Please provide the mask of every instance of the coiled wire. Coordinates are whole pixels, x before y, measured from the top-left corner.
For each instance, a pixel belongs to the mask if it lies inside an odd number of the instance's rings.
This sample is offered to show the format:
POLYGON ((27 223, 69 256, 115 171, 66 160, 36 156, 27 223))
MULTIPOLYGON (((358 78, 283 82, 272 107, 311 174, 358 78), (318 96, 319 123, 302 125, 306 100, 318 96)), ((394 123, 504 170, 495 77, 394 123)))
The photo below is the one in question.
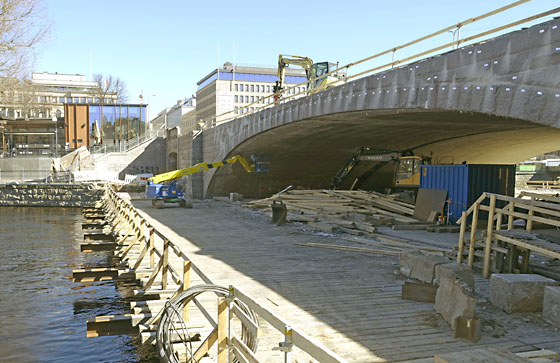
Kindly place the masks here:
MULTIPOLYGON (((186 362, 191 363, 199 363, 194 357, 194 353, 188 332, 188 329, 182 317, 182 312, 185 305, 201 294, 206 292, 210 292, 214 293, 220 297, 225 297, 229 295, 229 289, 218 285, 207 284, 194 286, 182 292, 166 302, 162 315, 158 323, 156 333, 156 344, 158 353, 162 362, 176 363, 180 363, 179 357, 173 348, 173 333, 177 334, 185 348, 187 357, 186 362)), ((241 335, 241 340, 255 353, 258 346, 258 338, 253 334, 242 324, 241 335)), ((257 315, 245 304, 237 299, 234 299, 233 303, 250 318, 250 319, 258 328, 259 324, 257 315)), ((233 362, 237 362, 236 358, 233 362)))

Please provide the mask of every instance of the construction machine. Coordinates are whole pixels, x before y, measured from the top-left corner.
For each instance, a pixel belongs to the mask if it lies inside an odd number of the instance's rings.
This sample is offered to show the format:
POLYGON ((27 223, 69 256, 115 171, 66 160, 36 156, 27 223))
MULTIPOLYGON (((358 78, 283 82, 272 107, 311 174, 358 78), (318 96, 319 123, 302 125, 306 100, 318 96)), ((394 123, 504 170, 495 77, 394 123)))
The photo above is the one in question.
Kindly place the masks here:
POLYGON ((286 68, 290 65, 296 65, 301 67, 305 70, 307 79, 310 80, 321 77, 307 84, 307 88, 309 92, 316 92, 328 88, 330 84, 343 78, 347 75, 341 71, 328 76, 323 76, 338 69, 338 64, 331 62, 324 62, 314 63, 310 58, 301 56, 289 55, 284 55, 280 54, 278 60, 278 73, 277 73, 279 80, 273 89, 275 94, 279 94, 284 88, 286 68))
POLYGON ((354 168, 362 161, 376 162, 373 166, 355 179, 352 185, 351 189, 357 189, 372 175, 378 170, 389 163, 397 163, 391 187, 398 189, 411 189, 418 188, 420 184, 420 166, 431 163, 431 157, 413 155, 412 151, 408 150, 403 152, 382 150, 377 150, 363 146, 358 152, 354 153, 351 157, 332 179, 330 188, 335 189, 341 185, 343 181, 354 168))
POLYGON ((146 197, 152 200, 152 205, 158 208, 162 208, 165 203, 179 203, 182 207, 187 207, 191 206, 184 194, 177 188, 177 179, 184 176, 223 166, 228 164, 232 164, 239 162, 246 171, 250 173, 254 171, 254 167, 247 162, 241 155, 236 155, 228 159, 212 163, 200 163, 190 167, 183 169, 176 170, 156 175, 148 179, 148 183, 146 189, 146 197))

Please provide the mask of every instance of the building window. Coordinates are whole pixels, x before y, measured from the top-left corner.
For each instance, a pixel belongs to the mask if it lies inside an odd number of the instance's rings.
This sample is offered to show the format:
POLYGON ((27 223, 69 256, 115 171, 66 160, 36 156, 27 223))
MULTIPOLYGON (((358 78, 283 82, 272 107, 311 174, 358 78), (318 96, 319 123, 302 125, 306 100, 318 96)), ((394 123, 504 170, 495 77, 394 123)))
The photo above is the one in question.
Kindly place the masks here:
POLYGON ((237 105, 234 109, 235 114, 238 114, 238 110, 239 112, 237 105))
POLYGON ((73 101, 75 102, 73 103, 79 103, 79 98, 78 97, 74 97, 73 101))
POLYGON ((254 101, 254 96, 251 96, 250 99, 251 103, 255 102, 254 101))
POLYGON ((243 84, 240 84, 239 87, 239 91, 243 92, 243 84))
POLYGON ((248 93, 249 91, 249 85, 247 84, 245 84, 245 89, 248 93))
POLYGON ((251 85, 250 87, 250 91, 253 92, 254 92, 254 85, 251 85))
POLYGON ((254 111, 254 107, 251 107, 250 110, 253 111, 254 111))
POLYGON ((249 96, 245 96, 245 103, 249 103, 249 96))
POLYGON ((237 91, 238 91, 238 87, 239 89, 238 84, 234 84, 234 90, 237 91))
POLYGON ((266 92, 270 92, 270 85, 267 85, 266 88, 266 92))
POLYGON ((60 103, 64 103, 64 97, 59 97, 59 101, 60 103))
POLYGON ((238 103, 236 102, 238 102, 238 97, 236 94, 234 97, 234 102, 238 103))
POLYGON ((67 103, 72 103, 72 98, 71 97, 67 97, 66 100, 67 103))
POLYGON ((85 97, 81 97, 80 101, 81 103, 85 103, 86 102, 86 98, 85 97))
POLYGON ((259 85, 256 85, 255 88, 256 88, 256 92, 259 92, 259 85))
POLYGON ((46 96, 40 96, 39 99, 40 102, 46 102, 47 100, 46 101, 46 96))
POLYGON ((93 99, 94 98, 90 97, 88 98, 87 99, 88 104, 89 103, 93 103, 93 99))
POLYGON ((256 96, 256 101, 258 102, 260 98, 259 96, 256 96))

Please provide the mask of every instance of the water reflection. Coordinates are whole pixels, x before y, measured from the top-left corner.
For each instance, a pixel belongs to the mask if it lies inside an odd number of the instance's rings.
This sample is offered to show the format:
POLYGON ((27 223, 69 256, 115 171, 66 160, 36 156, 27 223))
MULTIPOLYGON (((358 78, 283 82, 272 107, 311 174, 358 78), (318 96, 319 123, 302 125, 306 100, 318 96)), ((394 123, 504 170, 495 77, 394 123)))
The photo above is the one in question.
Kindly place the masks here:
POLYGON ((0 315, 2 319, 0 326, 0 361, 13 362, 128 362, 157 361, 152 349, 141 346, 137 336, 112 336, 86 339, 86 320, 97 315, 120 314, 128 312, 128 303, 122 299, 113 282, 83 283, 73 283, 71 277, 73 268, 112 266, 116 263, 111 252, 87 254, 80 252, 80 243, 83 239, 82 220, 80 209, 62 208, 42 208, 0 207, 0 315))

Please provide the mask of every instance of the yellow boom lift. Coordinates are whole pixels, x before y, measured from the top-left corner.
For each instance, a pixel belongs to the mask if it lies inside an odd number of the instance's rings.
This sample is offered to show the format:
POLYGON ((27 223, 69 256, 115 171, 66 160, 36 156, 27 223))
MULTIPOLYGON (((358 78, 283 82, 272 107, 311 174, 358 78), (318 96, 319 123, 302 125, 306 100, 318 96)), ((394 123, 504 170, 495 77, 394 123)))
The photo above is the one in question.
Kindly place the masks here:
POLYGON ((146 188, 146 197, 152 200, 152 205, 160 209, 165 203, 174 202, 178 202, 182 206, 186 207, 187 205, 184 194, 177 188, 176 182, 180 177, 196 173, 223 166, 227 164, 232 164, 239 162, 247 172, 254 172, 254 167, 247 162, 241 155, 236 155, 228 159, 212 163, 200 163, 190 167, 156 175, 148 179, 148 184, 146 188))

